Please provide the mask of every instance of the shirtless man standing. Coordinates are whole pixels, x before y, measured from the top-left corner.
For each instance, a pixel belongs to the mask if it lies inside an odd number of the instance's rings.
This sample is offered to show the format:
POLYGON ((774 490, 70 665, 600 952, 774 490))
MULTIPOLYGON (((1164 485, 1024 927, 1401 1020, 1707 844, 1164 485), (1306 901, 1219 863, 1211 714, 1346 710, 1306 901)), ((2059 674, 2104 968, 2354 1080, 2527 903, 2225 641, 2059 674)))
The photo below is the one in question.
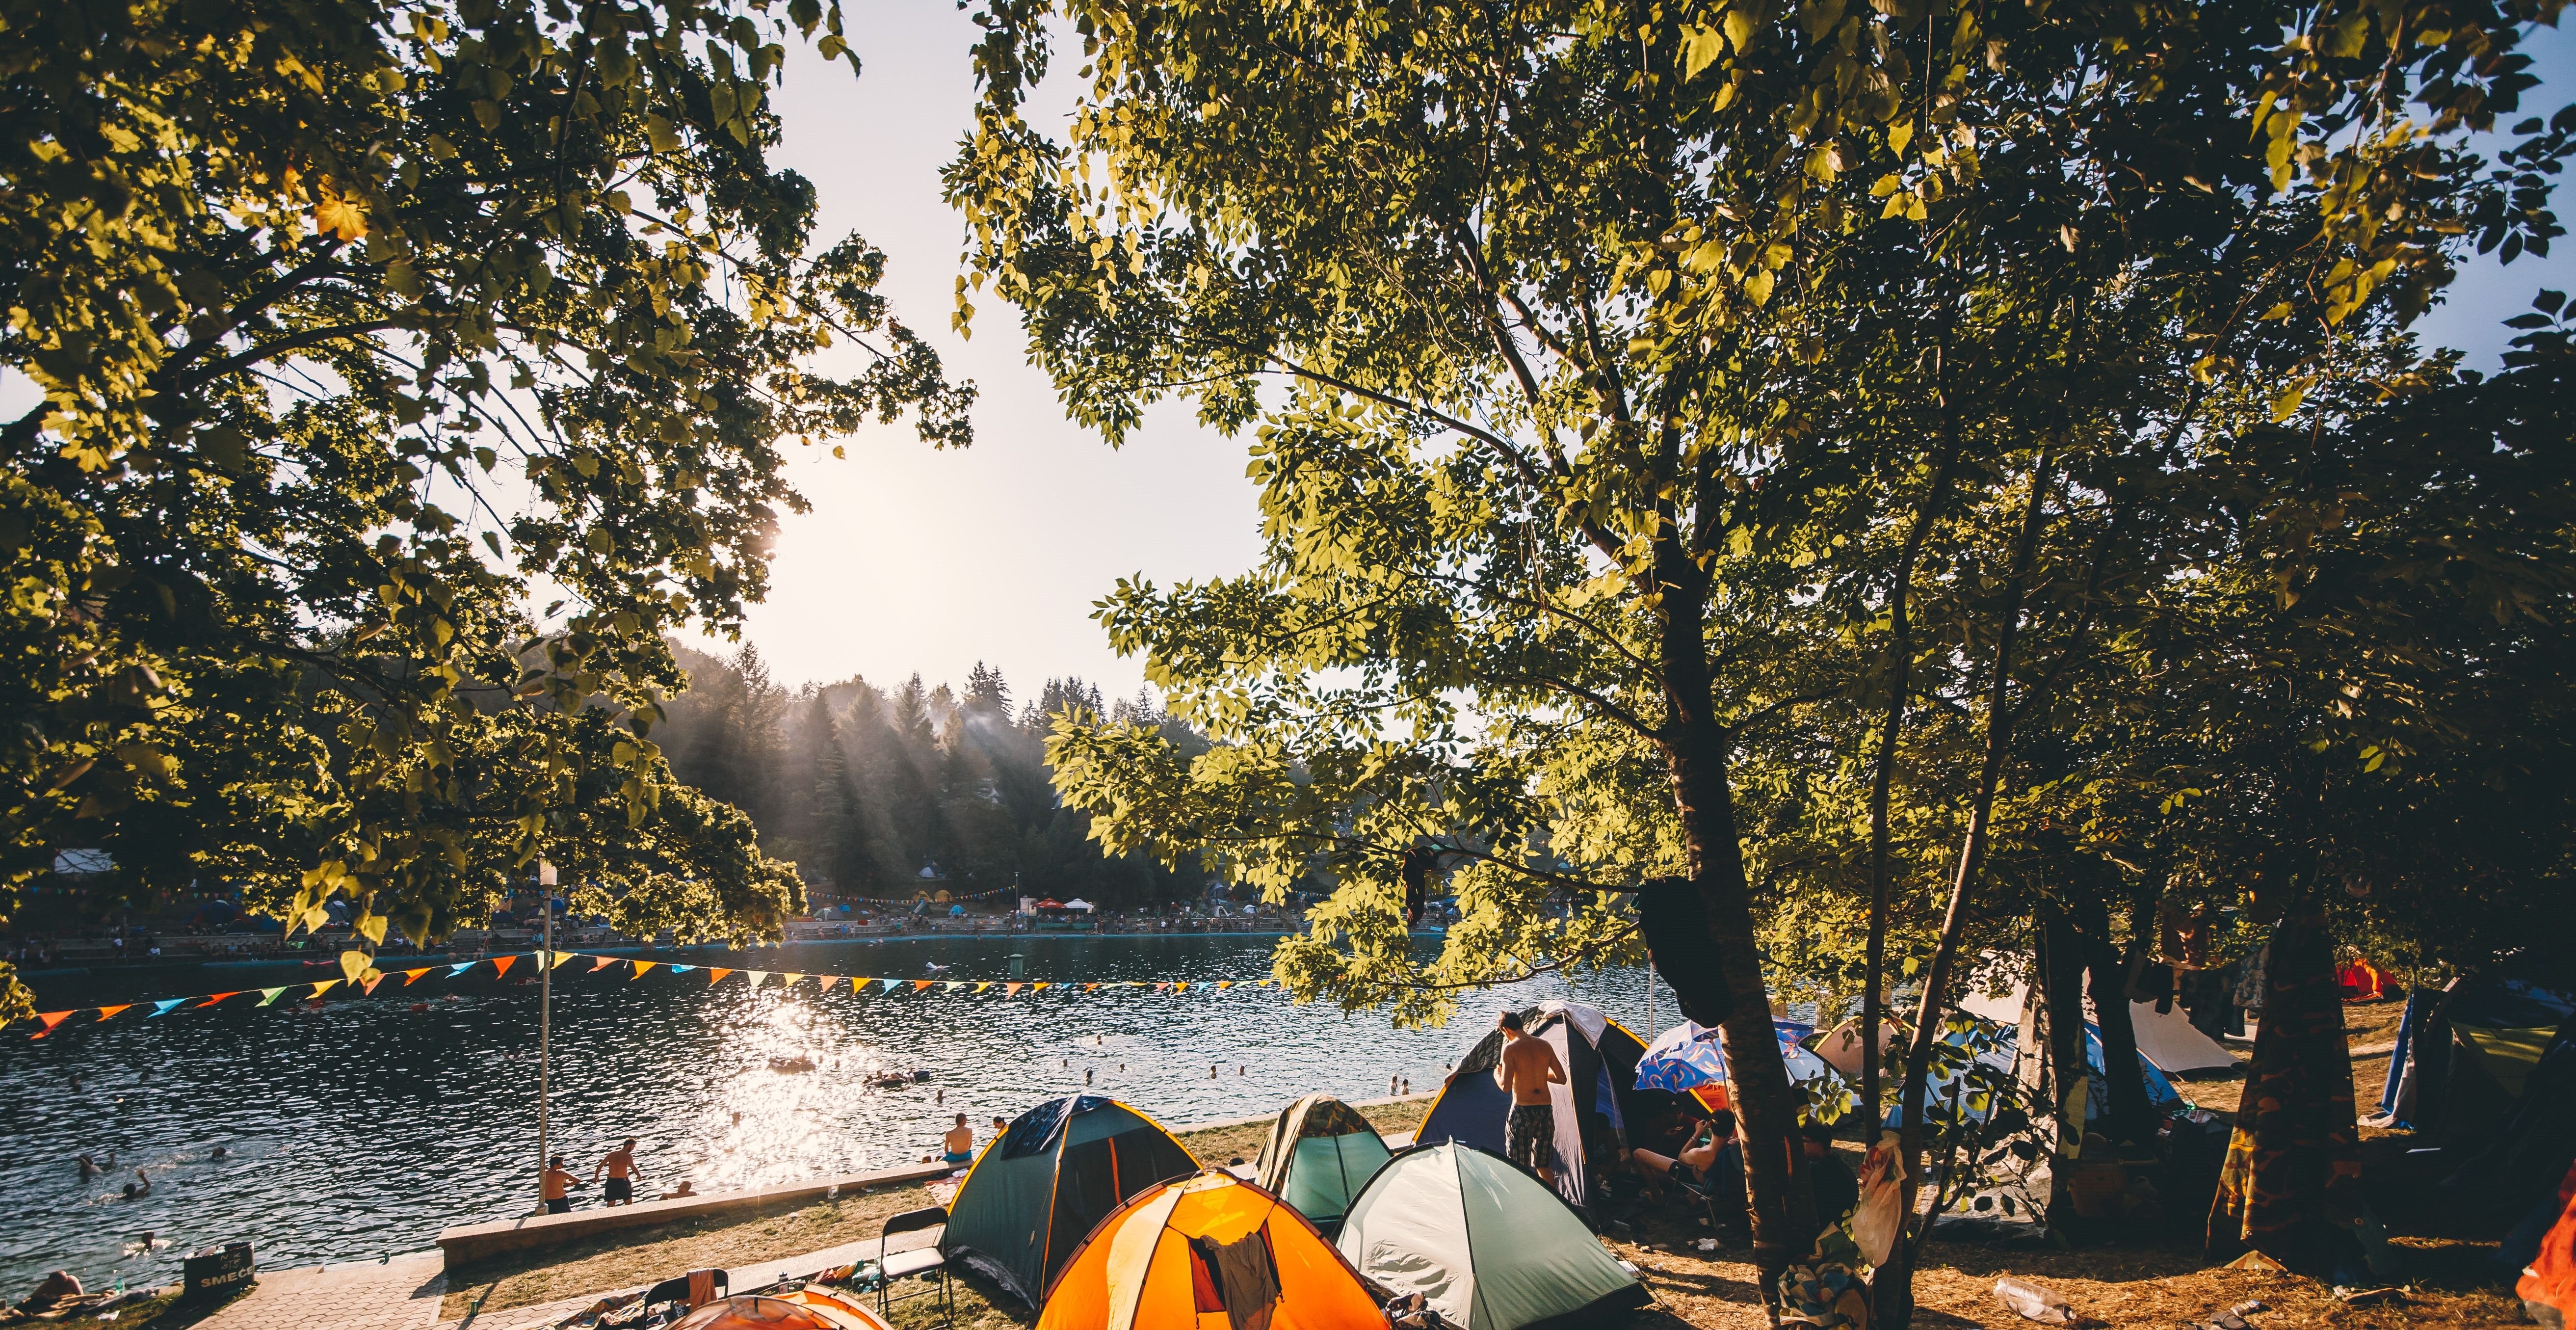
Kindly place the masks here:
POLYGON ((594 1169, 593 1181, 598 1181, 603 1170, 608 1174, 603 1197, 604 1205, 632 1204, 634 1199, 633 1187, 641 1172, 632 1154, 638 1143, 637 1138, 626 1138, 617 1149, 606 1155, 594 1169))
POLYGON ((1549 1085, 1569 1083, 1567 1073, 1550 1044, 1525 1034, 1523 1020, 1517 1012, 1506 1010, 1497 1021, 1506 1040, 1494 1073, 1497 1084, 1514 1099, 1505 1125, 1508 1158, 1533 1170, 1552 1189, 1555 1185, 1554 1121, 1549 1085))

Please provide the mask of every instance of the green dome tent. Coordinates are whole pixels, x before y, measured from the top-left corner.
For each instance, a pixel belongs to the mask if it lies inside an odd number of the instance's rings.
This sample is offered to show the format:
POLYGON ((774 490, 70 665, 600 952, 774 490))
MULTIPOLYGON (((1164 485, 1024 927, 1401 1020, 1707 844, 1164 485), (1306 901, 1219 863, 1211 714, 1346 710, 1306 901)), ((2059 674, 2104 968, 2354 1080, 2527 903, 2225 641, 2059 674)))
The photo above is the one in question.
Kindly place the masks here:
POLYGON ((1281 1112, 1259 1154, 1255 1175, 1259 1186, 1279 1197, 1328 1236, 1337 1230, 1353 1196, 1391 1156, 1387 1145, 1364 1116, 1330 1095, 1316 1094, 1303 1097, 1281 1112))
POLYGON ((1199 1162, 1167 1131, 1145 1114, 1105 1097, 1086 1095, 1049 1100, 1021 1115, 979 1155, 951 1205, 941 1249, 987 1273, 1034 1309, 1041 1306, 1054 1278, 1101 1219, 1158 1182, 1199 1172, 1199 1162))
POLYGON ((1515 1330, 1544 1323, 1552 1329, 1615 1320, 1649 1302, 1647 1291, 1606 1251, 1568 1202, 1501 1157, 1452 1142, 1397 1154, 1355 1196, 1337 1239, 1337 1248, 1363 1276, 1398 1296, 1418 1293, 1447 1321, 1466 1330, 1515 1330))

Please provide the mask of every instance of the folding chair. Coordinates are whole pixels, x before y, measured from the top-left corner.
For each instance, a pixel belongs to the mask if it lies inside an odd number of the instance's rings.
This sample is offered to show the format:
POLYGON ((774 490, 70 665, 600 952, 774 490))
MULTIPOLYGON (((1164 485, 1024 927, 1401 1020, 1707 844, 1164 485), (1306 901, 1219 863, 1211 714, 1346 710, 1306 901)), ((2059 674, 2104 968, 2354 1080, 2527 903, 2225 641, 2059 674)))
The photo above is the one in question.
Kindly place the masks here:
POLYGON ((892 1236, 943 1226, 949 1217, 944 1207, 932 1206, 891 1216, 880 1231, 879 1277, 880 1314, 891 1315, 891 1303, 929 1295, 934 1290, 917 1290, 898 1297, 891 1292, 896 1279, 919 1275, 934 1282, 942 1313, 937 1325, 953 1325, 954 1308, 950 1277, 945 1272, 945 1256, 937 1246, 923 1247, 889 1255, 886 1247, 892 1236))

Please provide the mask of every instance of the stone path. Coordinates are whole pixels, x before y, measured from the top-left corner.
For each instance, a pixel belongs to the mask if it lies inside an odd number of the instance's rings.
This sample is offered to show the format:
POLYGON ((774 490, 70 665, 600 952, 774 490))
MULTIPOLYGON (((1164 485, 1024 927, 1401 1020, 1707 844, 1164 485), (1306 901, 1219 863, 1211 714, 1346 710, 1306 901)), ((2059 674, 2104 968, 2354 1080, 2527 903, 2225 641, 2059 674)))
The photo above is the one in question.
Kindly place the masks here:
POLYGON ((436 1323, 445 1286, 442 1254, 433 1251, 396 1257, 385 1263, 364 1262, 299 1269, 260 1272, 252 1290, 197 1325, 196 1330, 427 1330, 436 1323))

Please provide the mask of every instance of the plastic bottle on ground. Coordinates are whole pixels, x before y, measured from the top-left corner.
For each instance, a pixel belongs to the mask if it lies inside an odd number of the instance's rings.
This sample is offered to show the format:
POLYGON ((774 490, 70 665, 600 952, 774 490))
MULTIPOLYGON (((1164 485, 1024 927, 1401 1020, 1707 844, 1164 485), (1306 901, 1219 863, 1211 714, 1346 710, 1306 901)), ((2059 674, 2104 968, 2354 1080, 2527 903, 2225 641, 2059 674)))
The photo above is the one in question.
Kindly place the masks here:
POLYGON ((2064 1297, 2039 1285, 2014 1277, 2006 1277, 1999 1280, 1994 1288, 1995 1297, 2008 1309, 2026 1319, 2047 1324, 2072 1325, 2076 1319, 2072 1307, 2064 1297))

